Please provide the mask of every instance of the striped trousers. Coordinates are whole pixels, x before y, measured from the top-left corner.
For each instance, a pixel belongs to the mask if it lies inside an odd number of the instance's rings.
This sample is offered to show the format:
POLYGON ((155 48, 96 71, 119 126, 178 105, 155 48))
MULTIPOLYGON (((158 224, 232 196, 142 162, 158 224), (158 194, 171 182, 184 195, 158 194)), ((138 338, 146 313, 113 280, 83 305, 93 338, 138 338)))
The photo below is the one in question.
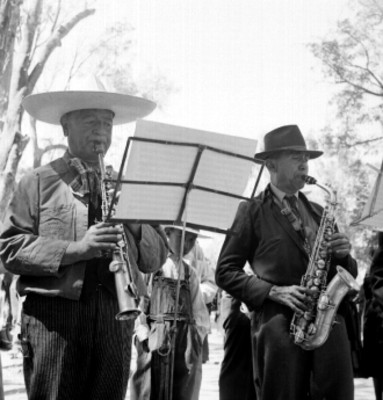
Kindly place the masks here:
POLYGON ((28 400, 121 400, 125 398, 130 370, 131 346, 134 321, 115 321, 115 315, 118 310, 117 301, 100 285, 93 296, 85 301, 74 301, 58 297, 48 297, 29 293, 23 305, 21 333, 21 341, 24 357, 23 368, 28 400))

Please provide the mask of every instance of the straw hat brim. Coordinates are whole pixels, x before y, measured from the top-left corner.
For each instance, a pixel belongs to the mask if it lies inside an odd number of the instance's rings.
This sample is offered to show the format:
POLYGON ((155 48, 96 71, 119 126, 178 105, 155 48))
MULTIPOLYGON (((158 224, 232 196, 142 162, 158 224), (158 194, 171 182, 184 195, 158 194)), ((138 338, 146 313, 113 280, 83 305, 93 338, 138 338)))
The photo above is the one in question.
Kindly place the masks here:
MULTIPOLYGON (((192 234, 198 235, 199 238, 202 238, 211 239, 211 236, 203 234, 197 229, 196 229, 186 226, 185 228, 185 232, 194 233, 192 234)), ((162 226, 164 229, 169 228, 178 230, 182 231, 184 228, 183 226, 177 225, 162 225, 162 226)))
POLYGON ((131 122, 144 117, 151 113, 157 105, 153 102, 143 98, 117 93, 97 91, 59 91, 57 92, 49 92, 29 95, 25 97, 22 104, 25 110, 33 117, 41 121, 52 124, 59 125, 61 117, 65 114, 72 111, 84 109, 100 109, 111 110, 114 114, 113 124, 116 125, 131 122))

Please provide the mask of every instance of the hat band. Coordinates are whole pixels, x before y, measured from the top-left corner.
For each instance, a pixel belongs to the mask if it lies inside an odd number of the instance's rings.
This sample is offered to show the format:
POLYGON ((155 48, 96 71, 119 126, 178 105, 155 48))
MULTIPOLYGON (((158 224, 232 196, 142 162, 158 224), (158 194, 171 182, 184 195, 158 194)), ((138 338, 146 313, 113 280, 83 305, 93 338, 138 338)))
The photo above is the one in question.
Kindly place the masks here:
POLYGON ((309 150, 304 146, 283 146, 285 147, 281 147, 273 149, 266 150, 263 152, 268 153, 284 151, 288 151, 288 150, 292 151, 307 152, 309 153, 314 151, 316 150, 309 150))

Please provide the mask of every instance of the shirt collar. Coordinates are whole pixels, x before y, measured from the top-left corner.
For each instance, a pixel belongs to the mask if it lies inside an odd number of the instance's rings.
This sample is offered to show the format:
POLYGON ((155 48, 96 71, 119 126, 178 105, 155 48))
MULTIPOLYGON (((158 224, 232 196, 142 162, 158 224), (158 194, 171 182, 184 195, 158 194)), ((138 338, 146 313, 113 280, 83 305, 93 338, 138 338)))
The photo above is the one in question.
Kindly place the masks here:
MULTIPOLYGON (((282 204, 284 197, 288 195, 287 194, 278 188, 272 183, 270 181, 270 187, 273 194, 281 204, 282 204)), ((298 200, 298 193, 299 193, 298 191, 293 194, 298 200)))

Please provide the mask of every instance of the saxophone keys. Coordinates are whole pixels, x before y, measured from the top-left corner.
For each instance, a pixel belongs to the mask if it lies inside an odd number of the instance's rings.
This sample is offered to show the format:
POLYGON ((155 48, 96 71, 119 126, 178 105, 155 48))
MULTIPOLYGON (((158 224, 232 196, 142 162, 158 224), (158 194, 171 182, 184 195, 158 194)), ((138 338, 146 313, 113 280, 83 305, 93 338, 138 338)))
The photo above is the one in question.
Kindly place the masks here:
POLYGON ((322 259, 321 259, 317 261, 317 265, 318 269, 323 270, 325 269, 326 264, 324 260, 322 259))
POLYGON ((122 262, 116 261, 118 260, 114 260, 109 264, 109 268, 110 272, 118 272, 120 270, 122 262))
POLYGON ((322 282, 322 280, 318 277, 314 279, 313 282, 316 287, 320 287, 322 282))
POLYGON ((319 251, 319 255, 321 258, 323 262, 323 259, 325 259, 327 255, 327 250, 325 249, 320 249, 319 251))
POLYGON ((298 328, 297 329, 294 335, 294 342, 297 344, 302 343, 304 341, 305 337, 305 335, 302 329, 298 328))
POLYGON ((322 278, 326 275, 326 271, 323 270, 323 269, 319 269, 315 271, 315 273, 316 277, 321 278, 322 278))
POLYGON ((327 310, 327 309, 329 306, 330 305, 328 296, 327 295, 323 295, 319 298, 318 305, 318 310, 323 311, 327 310))
POLYGON ((313 323, 311 323, 308 328, 308 332, 307 332, 309 336, 316 334, 317 330, 317 328, 315 324, 313 323))
POLYGON ((311 321, 313 318, 313 314, 311 312, 307 311, 305 313, 304 311, 303 318, 307 321, 311 321))
POLYGON ((321 291, 319 287, 315 285, 311 286, 309 288, 311 291, 310 297, 315 301, 319 298, 321 291))

